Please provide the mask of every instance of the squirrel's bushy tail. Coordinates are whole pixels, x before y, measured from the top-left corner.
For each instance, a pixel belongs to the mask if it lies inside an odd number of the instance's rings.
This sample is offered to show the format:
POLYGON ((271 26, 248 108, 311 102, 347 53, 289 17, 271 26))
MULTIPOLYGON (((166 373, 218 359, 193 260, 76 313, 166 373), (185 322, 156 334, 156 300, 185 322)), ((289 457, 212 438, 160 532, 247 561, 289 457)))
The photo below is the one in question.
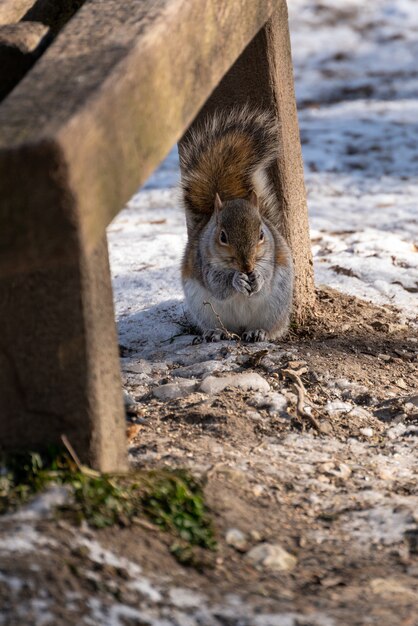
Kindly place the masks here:
POLYGON ((268 179, 267 170, 277 156, 278 151, 276 122, 270 113, 247 107, 233 109, 227 113, 216 113, 205 120, 201 126, 190 131, 182 145, 180 157, 182 172, 182 181, 181 185, 186 212, 191 221, 208 219, 214 210, 215 193, 218 193, 223 201, 234 198, 245 198, 254 190, 260 199, 260 211, 268 218, 277 202, 268 179))

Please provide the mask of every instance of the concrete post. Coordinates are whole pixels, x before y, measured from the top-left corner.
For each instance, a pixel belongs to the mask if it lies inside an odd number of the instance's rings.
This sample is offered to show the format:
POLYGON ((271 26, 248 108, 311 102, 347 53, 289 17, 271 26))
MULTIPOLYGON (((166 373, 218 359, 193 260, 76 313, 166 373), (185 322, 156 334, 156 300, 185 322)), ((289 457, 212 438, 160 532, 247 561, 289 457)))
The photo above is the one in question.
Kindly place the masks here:
POLYGON ((123 470, 126 466, 126 454, 124 420, 118 353, 106 240, 104 237, 99 245, 89 253, 80 249, 72 262, 52 265, 42 270, 2 276, 0 282, 0 450, 27 449, 43 449, 49 444, 59 443, 62 433, 66 435, 83 462, 103 471, 123 470))

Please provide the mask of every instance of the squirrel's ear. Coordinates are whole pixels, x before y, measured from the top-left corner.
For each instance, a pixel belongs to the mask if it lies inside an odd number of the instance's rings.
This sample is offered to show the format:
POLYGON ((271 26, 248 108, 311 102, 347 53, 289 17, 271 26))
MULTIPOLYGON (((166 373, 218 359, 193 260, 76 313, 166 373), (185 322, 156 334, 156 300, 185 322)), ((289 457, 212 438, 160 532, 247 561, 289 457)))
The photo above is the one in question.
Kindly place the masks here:
POLYGON ((218 193, 216 193, 215 197, 215 201, 214 205, 215 209, 215 212, 217 212, 221 211, 223 205, 220 197, 218 193))
POLYGON ((250 204, 256 208, 259 208, 259 204, 258 197, 254 190, 251 191, 251 192, 248 200, 250 204))

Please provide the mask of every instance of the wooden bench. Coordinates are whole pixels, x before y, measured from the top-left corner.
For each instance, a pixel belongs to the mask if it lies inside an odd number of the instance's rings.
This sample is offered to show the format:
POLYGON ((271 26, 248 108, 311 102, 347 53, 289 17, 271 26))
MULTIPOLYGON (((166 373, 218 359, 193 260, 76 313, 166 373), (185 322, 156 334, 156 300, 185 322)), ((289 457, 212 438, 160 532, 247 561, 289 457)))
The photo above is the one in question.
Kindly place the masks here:
POLYGON ((105 228, 169 151, 194 121, 213 109, 246 102, 271 109, 279 117, 281 156, 272 172, 283 207, 283 232, 291 244, 296 268, 295 314, 301 320, 313 301, 313 284, 301 154, 294 93, 286 5, 284 0, 88 0, 69 22, 23 80, 0 105, 0 444, 3 449, 36 448, 58 441, 64 432, 82 459, 105 471, 122 469, 126 462, 124 415, 105 228))

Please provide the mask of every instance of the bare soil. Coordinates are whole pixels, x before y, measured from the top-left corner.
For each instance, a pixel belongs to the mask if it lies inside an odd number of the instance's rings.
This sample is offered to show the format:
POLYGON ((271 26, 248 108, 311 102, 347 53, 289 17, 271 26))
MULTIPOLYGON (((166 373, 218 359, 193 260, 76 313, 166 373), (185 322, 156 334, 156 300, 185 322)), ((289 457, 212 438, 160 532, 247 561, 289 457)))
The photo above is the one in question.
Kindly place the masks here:
POLYGON ((169 552, 174 539, 143 522, 132 527, 94 532, 51 520, 3 519, 0 528, 0 605, 3 611, 0 624, 87 624, 177 626, 352 626, 368 624, 383 626, 418 626, 418 508, 417 475, 418 408, 417 371, 418 334, 415 328, 399 323, 396 313, 327 289, 318 292, 318 304, 310 322, 280 344, 243 345, 232 342, 193 346, 191 337, 181 344, 177 359, 150 364, 152 372, 146 379, 132 369, 141 354, 133 354, 124 372, 126 387, 136 401, 128 422, 129 449, 133 465, 144 467, 185 467, 201 478, 217 531, 218 551, 196 551, 193 566, 181 566, 169 552), (258 372, 269 384, 272 392, 286 397, 288 407, 279 411, 261 401, 262 393, 229 387, 214 396, 195 391, 185 397, 163 402, 154 397, 153 388, 182 379, 175 370, 208 362, 219 361, 220 375, 239 372, 258 372), (254 565, 246 554, 261 543, 278 544, 297 559, 296 566, 279 572, 264 564, 254 565), (6 552, 8 536, 28 532, 38 533, 31 550, 6 552), (305 391, 305 416, 297 410, 297 389, 283 370, 298 372, 305 391), (228 545, 226 535, 233 528, 244 534, 243 546, 228 545), (311 422, 309 414, 321 425, 320 433, 311 422), (50 621, 41 621, 39 615, 50 616, 50 621))

